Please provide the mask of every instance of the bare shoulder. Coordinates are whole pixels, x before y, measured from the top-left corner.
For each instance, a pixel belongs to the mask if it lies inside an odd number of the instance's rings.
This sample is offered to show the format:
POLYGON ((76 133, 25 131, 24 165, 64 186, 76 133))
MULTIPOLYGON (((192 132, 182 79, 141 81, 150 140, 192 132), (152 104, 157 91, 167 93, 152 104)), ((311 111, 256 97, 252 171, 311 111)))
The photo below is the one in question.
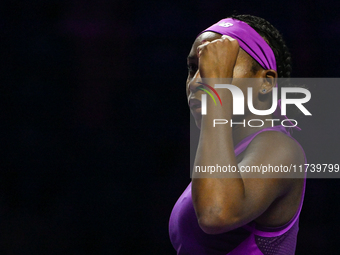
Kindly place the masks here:
POLYGON ((257 135, 252 141, 247 148, 244 153, 243 160, 247 162, 258 162, 279 164, 288 165, 297 165, 304 164, 304 153, 300 145, 293 139, 289 136, 281 132, 275 131, 266 131, 257 135))
POLYGON ((255 189, 259 184, 265 190, 273 195, 273 199, 289 193, 298 186, 300 186, 304 177, 304 173, 296 170, 299 166, 304 164, 304 152, 298 143, 289 136, 281 132, 275 131, 266 131, 257 135, 248 146, 244 152, 242 159, 239 163, 239 169, 245 169, 256 170, 258 171, 242 172, 241 174, 245 184, 251 190, 255 189))
MULTIPOLYGON (((256 136, 245 151, 244 160, 246 164, 254 164, 250 162, 258 161, 258 163, 276 166, 284 166, 292 172, 274 174, 275 179, 261 179, 260 182, 265 187, 271 187, 266 191, 276 194, 276 198, 274 198, 271 204, 256 221, 260 225, 273 227, 280 226, 288 222, 295 214, 299 208, 301 197, 303 191, 304 173, 298 171, 294 174, 294 166, 303 165, 305 160, 304 153, 300 145, 294 139, 283 133, 275 131, 270 131, 266 132, 263 132, 256 136), (282 176, 290 178, 276 178, 276 176, 282 176)), ((247 183, 250 185, 253 183, 249 182, 247 183)), ((260 184, 258 180, 257 185, 260 184)))

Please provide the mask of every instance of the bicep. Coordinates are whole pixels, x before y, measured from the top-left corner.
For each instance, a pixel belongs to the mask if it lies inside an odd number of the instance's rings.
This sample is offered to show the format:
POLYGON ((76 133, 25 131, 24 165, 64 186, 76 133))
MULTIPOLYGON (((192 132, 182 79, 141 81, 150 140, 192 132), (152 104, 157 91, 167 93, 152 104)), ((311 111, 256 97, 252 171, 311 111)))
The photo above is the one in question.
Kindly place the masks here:
POLYGON ((292 166, 305 163, 303 153, 295 141, 281 133, 277 132, 266 132, 258 135, 247 148, 242 160, 238 165, 244 186, 244 200, 241 206, 242 218, 244 222, 248 222, 258 217, 266 211, 275 200, 288 194, 292 188, 294 183, 293 178, 301 177, 299 173, 294 173, 292 166))
POLYGON ((264 132, 256 136, 243 153, 242 159, 237 165, 238 174, 234 173, 224 178, 193 178, 192 183, 192 198, 199 224, 206 233, 216 234, 229 231, 244 225, 256 219, 264 213, 276 199, 283 197, 291 191, 294 183, 293 179, 294 175, 290 173, 280 172, 245 171, 245 169, 260 169, 264 166, 272 166, 287 167, 291 165, 300 163, 304 158, 300 148, 291 138, 279 132, 264 132))

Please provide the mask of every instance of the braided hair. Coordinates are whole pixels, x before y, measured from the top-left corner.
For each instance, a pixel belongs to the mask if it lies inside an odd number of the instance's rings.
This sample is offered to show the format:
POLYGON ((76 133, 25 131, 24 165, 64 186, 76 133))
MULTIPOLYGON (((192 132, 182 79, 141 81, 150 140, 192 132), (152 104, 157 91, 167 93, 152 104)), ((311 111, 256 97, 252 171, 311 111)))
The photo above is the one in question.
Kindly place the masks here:
MULTIPOLYGON (((301 87, 308 88, 305 86, 300 86, 296 84, 291 84, 290 81, 292 66, 291 54, 282 37, 282 36, 276 28, 266 20, 262 18, 250 15, 236 15, 234 14, 229 17, 235 19, 236 19, 244 22, 251 26, 257 33, 261 35, 271 48, 273 51, 276 61, 278 77, 279 78, 278 83, 278 87, 284 87, 288 86, 293 87, 301 87)), ((292 105, 288 105, 287 108, 288 113, 293 117, 301 117, 300 115, 301 111, 292 105)), ((260 70, 261 66, 258 62, 254 60, 251 71, 255 73, 260 70)), ((295 93, 291 93, 291 97, 295 98, 299 98, 299 94, 295 93)))
MULTIPOLYGON (((282 36, 276 28, 266 20, 262 18, 250 15, 233 15, 230 17, 244 22, 251 26, 255 31, 261 35, 271 48, 273 50, 276 61, 277 67, 278 78, 289 78, 292 70, 291 65, 291 55, 288 48, 283 40, 282 36)), ((260 66, 255 60, 253 71, 257 71, 260 66)))

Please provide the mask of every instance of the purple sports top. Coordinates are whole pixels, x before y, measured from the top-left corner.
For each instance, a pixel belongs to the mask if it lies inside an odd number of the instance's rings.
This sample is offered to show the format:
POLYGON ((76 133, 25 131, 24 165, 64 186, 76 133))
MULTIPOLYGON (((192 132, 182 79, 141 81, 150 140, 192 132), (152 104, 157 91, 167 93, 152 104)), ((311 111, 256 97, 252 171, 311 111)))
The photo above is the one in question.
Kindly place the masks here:
MULTIPOLYGON (((172 244, 178 255, 258 255, 291 255, 295 254, 296 245, 300 212, 302 207, 305 191, 306 179, 305 177, 302 195, 299 207, 293 218, 289 222, 282 226, 273 228, 265 227, 259 225, 253 221, 244 226, 225 233, 210 235, 203 232, 199 226, 192 201, 191 190, 191 182, 176 202, 171 214, 169 224, 169 233, 172 244)), ((247 137, 238 144, 235 148, 235 152, 236 156, 243 152, 252 140, 260 133, 267 131, 276 131, 284 133, 296 141, 282 125, 263 129, 247 137)), ((305 155, 305 163, 307 162, 305 155)))

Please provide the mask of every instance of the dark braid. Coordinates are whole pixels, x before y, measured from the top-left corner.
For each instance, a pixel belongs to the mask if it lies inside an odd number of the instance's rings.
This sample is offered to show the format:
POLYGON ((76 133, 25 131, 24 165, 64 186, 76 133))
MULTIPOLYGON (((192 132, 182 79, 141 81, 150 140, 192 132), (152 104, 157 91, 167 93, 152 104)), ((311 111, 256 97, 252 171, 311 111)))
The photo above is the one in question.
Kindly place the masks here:
MULTIPOLYGON (((289 86, 290 87, 307 87, 305 86, 300 86, 296 84, 291 84, 290 79, 292 68, 291 54, 282 37, 282 36, 276 28, 266 20, 262 18, 250 15, 238 15, 234 14, 229 17, 245 22, 249 25, 258 33, 264 38, 273 51, 275 56, 277 68, 278 78, 282 78, 278 80, 278 86, 281 87, 289 86)), ((291 117, 298 117, 301 113, 299 109, 291 105, 287 105, 287 111, 291 117)), ((255 74, 261 67, 260 64, 254 60, 253 63, 252 70, 255 74)), ((291 97, 298 98, 302 95, 295 93, 291 93, 291 97)))
POLYGON ((271 24, 269 22, 262 18, 250 15, 233 15, 230 17, 244 22, 245 22, 249 25, 263 37, 266 41, 273 51, 276 59, 278 78, 289 78, 292 70, 291 65, 291 55, 281 35, 277 29, 271 24))

